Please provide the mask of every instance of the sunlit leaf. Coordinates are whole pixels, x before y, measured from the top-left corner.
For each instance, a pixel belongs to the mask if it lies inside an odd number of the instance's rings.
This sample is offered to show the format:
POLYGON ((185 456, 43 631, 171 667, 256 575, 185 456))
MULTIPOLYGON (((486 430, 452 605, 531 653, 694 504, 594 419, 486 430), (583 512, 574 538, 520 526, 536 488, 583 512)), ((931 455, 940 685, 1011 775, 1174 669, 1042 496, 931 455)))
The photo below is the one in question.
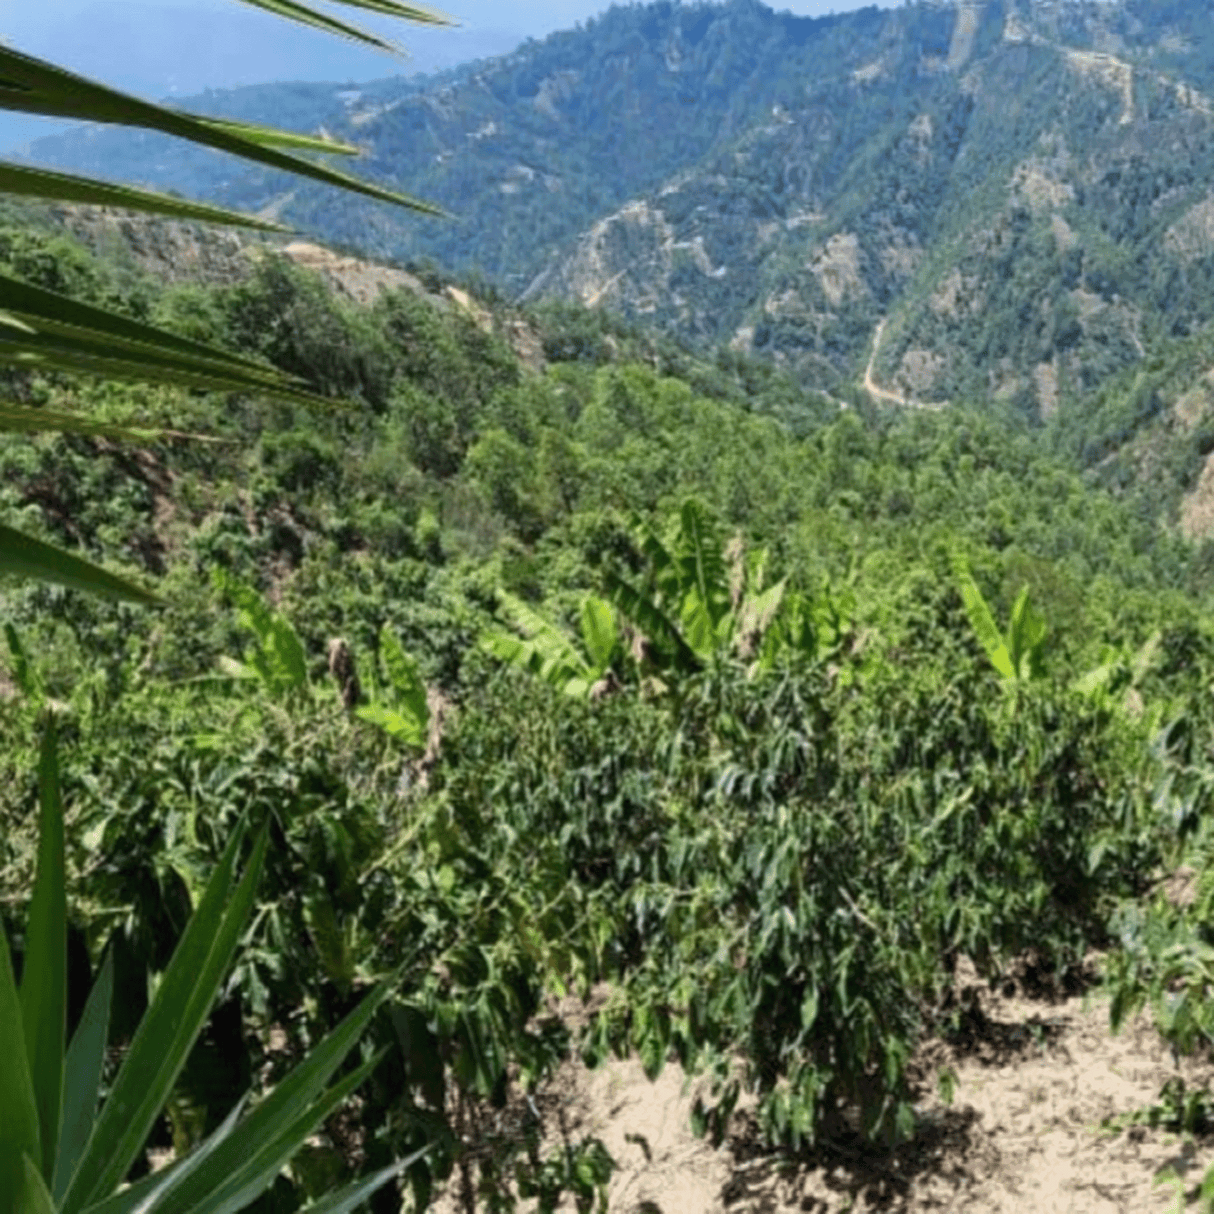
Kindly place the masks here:
POLYGON ((60 549, 0 524, 0 577, 5 575, 35 579, 89 592, 149 605, 160 604, 157 596, 129 581, 60 549))
MULTIPOLYGON (((394 45, 369 32, 341 21, 296 0, 243 0, 248 4, 287 18, 394 53, 400 53, 394 45)), ((435 25, 454 25, 451 19, 434 10, 396 3, 391 0, 337 0, 337 2, 361 9, 416 22, 435 25)))
POLYGON ((29 911, 25 963, 20 993, 26 1051, 39 1114, 41 1151, 40 1169, 43 1177, 53 1176, 62 1107, 67 998, 66 993, 66 880, 63 811, 59 780, 55 726, 52 718, 44 729, 39 775, 39 849, 33 895, 29 911))
POLYGON ((37 168, 0 163, 0 193, 69 203, 111 207, 157 214, 178 220, 199 221, 266 231, 287 231, 282 225, 223 208, 176 198, 168 195, 37 168))
POLYGON ((396 705, 414 720, 423 736, 429 722, 429 713, 426 685, 420 674, 416 661, 406 652, 397 635, 387 624, 383 626, 379 639, 380 657, 395 698, 396 705))
POLYGON ((47 116, 142 127, 233 154, 250 161, 398 205, 437 215, 439 208, 277 149, 263 135, 256 139, 237 133, 236 127, 152 104, 112 89, 0 44, 0 108, 47 116))
POLYGON ((593 596, 586 596, 582 601, 580 613, 583 640, 591 663, 596 673, 601 675, 609 666, 617 644, 617 630, 614 612, 610 603, 593 596))
POLYGON ((999 673, 1006 679, 1016 679, 1017 670, 1003 637, 996 624, 984 597, 974 581, 963 558, 955 556, 954 564, 959 590, 971 625, 988 658, 999 673))

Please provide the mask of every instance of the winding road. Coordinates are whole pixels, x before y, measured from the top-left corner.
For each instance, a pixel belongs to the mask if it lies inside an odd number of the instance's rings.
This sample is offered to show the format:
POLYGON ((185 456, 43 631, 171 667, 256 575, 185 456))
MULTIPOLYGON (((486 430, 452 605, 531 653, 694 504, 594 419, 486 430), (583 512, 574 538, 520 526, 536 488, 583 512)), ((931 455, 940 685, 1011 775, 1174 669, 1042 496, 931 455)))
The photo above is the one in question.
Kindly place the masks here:
POLYGON ((874 333, 870 357, 865 372, 863 384, 866 391, 874 398, 908 408, 918 407, 916 403, 891 390, 883 388, 877 384, 873 375, 876 360, 878 356, 886 322, 883 318, 877 325, 874 333))

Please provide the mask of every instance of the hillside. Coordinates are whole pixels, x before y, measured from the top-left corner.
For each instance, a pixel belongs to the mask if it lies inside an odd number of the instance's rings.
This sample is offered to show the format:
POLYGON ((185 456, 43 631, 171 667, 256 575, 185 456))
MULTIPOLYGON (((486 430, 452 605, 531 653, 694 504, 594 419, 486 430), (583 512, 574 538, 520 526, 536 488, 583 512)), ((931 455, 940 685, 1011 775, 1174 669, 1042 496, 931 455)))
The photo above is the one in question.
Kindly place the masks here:
MULTIPOLYGON (((272 1209, 292 1210, 336 1182, 428 1146, 407 1174, 415 1209, 510 1209, 513 1191, 660 1205, 693 1176, 702 1209, 880 1209, 892 1190, 908 1209, 1021 1209, 1026 1191, 1086 1212, 1095 1189, 1143 1210, 1182 1130, 1209 1152, 1209 1067, 1202 1050, 1178 1068, 1172 1057, 1214 1037, 1205 983, 1214 834, 1206 823, 1210 776, 1213 569, 1150 503, 1081 476, 1061 425, 1034 429, 974 408, 912 411, 812 395, 770 361, 727 350, 706 354, 573 303, 519 308, 430 271, 408 272, 295 241, 284 249, 187 228, 15 208, 0 217, 0 265, 5 272, 273 363, 334 400, 311 409, 235 394, 91 383, 24 368, 7 375, 8 392, 35 408, 89 410, 147 437, 0 435, 0 511, 17 525, 157 588, 165 603, 154 611, 21 581, 0 584, 0 930, 19 945, 31 886, 38 722, 57 713, 70 846, 71 987, 111 948, 117 972, 111 1045, 121 1048, 215 858, 245 818, 270 830, 265 873, 239 963, 138 1165, 159 1166, 198 1143, 251 1087, 259 1096, 381 977, 396 995, 368 1032, 384 1068, 279 1179, 272 1209)), ((1208 358, 1192 337, 1177 342, 1156 386, 1162 399, 1208 358)), ((1110 384, 1106 424, 1134 385, 1110 384)), ((400 1196, 386 1191, 373 1214, 399 1214, 400 1196)))
POLYGON ((364 146, 366 173, 447 205, 453 219, 421 222, 378 206, 291 184, 156 140, 103 131, 39 143, 37 159, 144 180, 280 215, 321 238, 401 260, 427 258, 459 272, 476 271, 512 298, 561 297, 610 308, 689 338, 777 358, 822 388, 861 380, 871 357, 874 383, 891 398, 914 403, 995 402, 1032 419, 1047 416, 1144 358, 1157 344, 1198 330, 1212 318, 1209 176, 1214 168, 1214 118, 1204 90, 1214 84, 1214 19, 1206 11, 1130 0, 1098 5, 999 0, 983 4, 922 3, 811 20, 775 13, 752 0, 715 6, 658 4, 615 9, 585 26, 428 81, 386 80, 358 87, 268 86, 198 99, 214 112, 340 133, 364 146))
POLYGON ((486 225, 472 230, 359 208, 98 133, 56 147, 342 232, 339 243, 0 198, 0 274, 11 297, 0 450, 0 1019, 17 1065, 0 1071, 0 1214, 109 1209, 472 1214, 736 1214, 1214 1209, 1214 317, 1207 316, 1205 19, 1133 3, 916 4, 807 22, 736 0, 723 6, 639 6, 438 82, 255 88, 209 98, 216 110, 368 136, 369 155, 386 175, 423 138, 455 139, 426 179, 486 225))

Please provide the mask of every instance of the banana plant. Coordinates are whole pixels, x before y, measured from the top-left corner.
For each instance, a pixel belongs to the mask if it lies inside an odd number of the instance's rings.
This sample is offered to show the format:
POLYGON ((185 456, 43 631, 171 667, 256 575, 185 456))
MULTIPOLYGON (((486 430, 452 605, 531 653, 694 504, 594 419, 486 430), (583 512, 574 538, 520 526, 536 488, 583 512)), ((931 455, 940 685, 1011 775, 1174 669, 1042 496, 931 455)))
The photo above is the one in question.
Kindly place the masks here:
POLYGON ((387 697, 356 708, 355 715, 360 719, 376 726, 413 749, 421 750, 427 746, 430 712, 426 685, 419 672, 416 662, 405 650, 395 632, 386 623, 379 634, 379 655, 387 697))
POLYGON ((619 649, 617 621, 610 603, 589 594, 582 601, 579 613, 581 647, 561 629, 514 596, 500 591, 499 598, 504 612, 521 635, 501 629, 489 631, 482 639, 482 645, 499 659, 521 667, 572 698, 588 699, 609 674, 619 649))
MULTIPOLYGON (((246 1094, 216 1131, 190 1153, 129 1185, 124 1183, 176 1081, 216 999, 250 915, 267 845, 267 830, 259 830, 242 873, 236 865, 248 832, 243 824, 232 835, 202 895, 117 1072, 101 1099, 114 978, 111 956, 106 957, 71 1041, 67 1041, 67 913, 64 820, 53 717, 43 732, 39 779, 39 837, 37 870, 26 930, 22 980, 17 985, 6 935, 0 929, 0 1035, 6 1054, 0 1070, 0 1214, 234 1214, 249 1207, 273 1182, 307 1138, 353 1094, 381 1061, 378 1053, 327 1086, 389 994, 388 985, 377 987, 285 1078, 252 1107, 246 1094)), ((311 1214, 346 1214, 416 1161, 424 1150, 326 1196, 307 1207, 311 1214)))
POLYGON ((698 670, 729 651, 744 657, 753 656, 780 611, 786 592, 786 579, 764 587, 765 554, 746 554, 738 540, 727 547, 716 523, 702 503, 690 498, 682 507, 674 534, 667 541, 645 523, 637 526, 639 548, 648 565, 643 582, 636 583, 613 571, 607 575, 607 589, 612 602, 638 633, 646 659, 663 672, 686 674, 698 670))
MULTIPOLYGON (((81 303, 0 274, 0 365, 243 393, 314 404, 319 401, 300 380, 259 363, 81 303)), ((341 172, 297 152, 355 155, 359 149, 347 144, 252 124, 202 117, 143 101, 0 44, 0 110, 139 128, 177 137, 350 192, 436 215, 434 206, 341 172)), ((0 194, 68 203, 116 207, 180 219, 242 226, 257 230, 286 230, 259 218, 150 191, 0 161, 0 194)), ((0 523, 0 575, 40 580, 144 604, 159 602, 147 588, 0 523)), ((62 432, 144 440, 176 434, 162 427, 137 428, 103 425, 87 416, 0 401, 0 432, 62 432)), ((396 47, 376 35, 297 0, 243 0, 276 15, 389 51, 396 47)), ((426 25, 451 25, 451 19, 434 10, 393 0, 335 0, 348 6, 426 25)))
POLYGON ((296 630, 285 616, 272 610, 258 593, 220 569, 213 573, 214 583, 236 604, 240 625, 254 634, 254 642, 246 652, 243 662, 224 656, 218 660, 221 673, 233 678, 260 682, 271 696, 279 699, 288 698, 306 691, 309 681, 305 650, 296 630))
POLYGON ((955 553, 953 560, 959 590, 972 628, 993 666, 1004 679, 1010 682, 1024 681, 1043 677, 1045 673, 1045 652, 1047 633, 1045 621, 1032 605, 1029 587, 1024 585, 1013 606, 1006 632, 1000 632, 989 606, 974 580, 964 557, 955 553))
POLYGON ((854 634, 855 600, 851 591, 832 591, 828 583, 816 594, 789 589, 775 606, 759 646, 759 662, 763 668, 770 669, 782 654, 795 654, 812 661, 819 661, 842 652, 854 634))

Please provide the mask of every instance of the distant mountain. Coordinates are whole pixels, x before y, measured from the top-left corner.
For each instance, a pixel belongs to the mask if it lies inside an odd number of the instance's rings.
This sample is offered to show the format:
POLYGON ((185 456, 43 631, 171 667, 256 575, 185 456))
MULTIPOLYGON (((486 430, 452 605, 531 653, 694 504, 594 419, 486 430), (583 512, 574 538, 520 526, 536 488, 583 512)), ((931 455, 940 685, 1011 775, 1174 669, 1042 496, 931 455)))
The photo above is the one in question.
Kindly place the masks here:
POLYGON ((1214 12, 1180 0, 920 2, 815 19, 778 14, 754 0, 713 5, 664 3, 613 9, 599 19, 501 57, 423 81, 387 80, 365 86, 275 86, 204 97, 204 109, 344 135, 367 149, 361 172, 446 205, 454 218, 435 222, 243 168, 157 140, 101 131, 37 144, 38 160, 144 181, 282 216, 325 240, 404 260, 428 257, 456 271, 478 270, 513 298, 567 297, 597 303, 701 341, 769 355, 823 388, 850 381, 890 400, 936 405, 960 399, 991 401, 1035 419, 1079 404, 1164 350, 1197 338, 1214 313, 1214 12))

